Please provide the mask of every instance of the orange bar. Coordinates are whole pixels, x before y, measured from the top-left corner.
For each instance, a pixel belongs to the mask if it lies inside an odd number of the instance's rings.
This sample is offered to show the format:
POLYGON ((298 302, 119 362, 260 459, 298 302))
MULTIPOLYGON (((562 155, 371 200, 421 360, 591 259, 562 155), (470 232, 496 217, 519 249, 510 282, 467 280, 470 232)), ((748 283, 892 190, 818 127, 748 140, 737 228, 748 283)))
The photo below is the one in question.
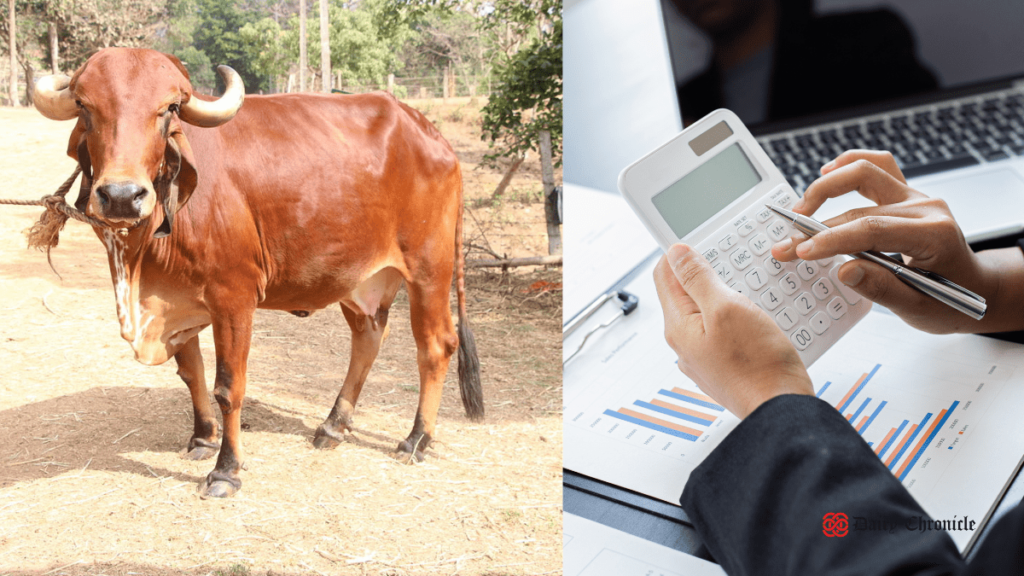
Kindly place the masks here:
POLYGON ((836 405, 837 408, 842 407, 847 402, 854 392, 860 385, 867 376, 869 374, 864 373, 856 383, 852 386, 848 392, 836 405))
POLYGON ((882 449, 889 441, 895 432, 896 432, 897 428, 893 427, 890 431, 880 443, 876 446, 875 451, 876 455, 880 454, 882 449))
POLYGON ((676 424, 625 408, 621 408, 617 411, 623 414, 665 427, 696 436, 701 436, 704 432, 676 424))
POLYGON ((859 433, 867 421, 868 420, 868 416, 863 416, 861 421, 857 424, 856 429, 859 433))
POLYGON ((675 387, 671 390, 678 394, 684 395, 695 399, 715 404, 717 406, 721 406, 714 400, 708 396, 684 390, 680 388, 675 387))
POLYGON ((853 416, 853 414, 852 413, 848 413, 845 417, 848 421, 851 421, 853 416))
POLYGON ((657 399, 652 399, 650 403, 658 406, 676 411, 685 414, 710 421, 714 421, 717 417, 687 408, 679 406, 657 399))
POLYGON ((921 451, 923 446, 935 428, 945 415, 948 409, 943 409, 936 417, 932 424, 920 439, 918 443, 911 452, 896 473, 896 477, 899 478, 902 474, 908 465, 913 459, 917 453, 921 451))
POLYGON ((905 434, 904 438, 893 450, 889 458, 885 463, 887 467, 891 464, 895 457, 900 451, 907 442, 919 425, 913 424, 909 430, 905 434))

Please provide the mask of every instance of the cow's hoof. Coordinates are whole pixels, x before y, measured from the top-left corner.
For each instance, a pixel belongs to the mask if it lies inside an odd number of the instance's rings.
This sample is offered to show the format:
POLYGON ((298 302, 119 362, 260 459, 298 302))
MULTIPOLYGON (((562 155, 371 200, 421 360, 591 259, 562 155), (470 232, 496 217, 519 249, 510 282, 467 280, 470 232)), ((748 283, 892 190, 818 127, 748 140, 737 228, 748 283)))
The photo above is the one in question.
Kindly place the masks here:
POLYGON ((198 446, 181 455, 183 459, 196 461, 201 460, 205 460, 211 458, 217 454, 218 449, 202 446, 198 446))
POLYGON ((200 488, 200 496, 203 500, 210 498, 225 498, 233 496, 241 487, 241 481, 238 477, 233 478, 215 470, 206 477, 200 488))
POLYGON ((423 451, 417 450, 414 452, 411 444, 406 440, 401 442, 400 443, 392 457, 402 463, 411 464, 425 461, 425 455, 423 451))
POLYGON ((346 435, 349 431, 347 426, 336 427, 326 422, 317 427, 312 444, 319 449, 333 449, 346 440, 346 435))
POLYGON ((182 456, 183 459, 190 460, 203 460, 208 459, 217 454, 220 448, 219 443, 213 442, 199 438, 192 438, 189 443, 185 453, 182 456))

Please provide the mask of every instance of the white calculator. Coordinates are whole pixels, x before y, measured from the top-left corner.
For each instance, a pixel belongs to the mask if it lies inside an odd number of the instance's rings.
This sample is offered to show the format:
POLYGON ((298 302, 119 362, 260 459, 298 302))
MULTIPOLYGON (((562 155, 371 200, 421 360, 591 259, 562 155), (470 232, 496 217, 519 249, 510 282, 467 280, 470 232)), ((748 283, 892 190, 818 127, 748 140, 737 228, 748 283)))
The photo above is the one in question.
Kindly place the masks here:
POLYGON ((702 253, 725 283, 758 304, 787 335, 807 367, 869 312, 872 304, 837 280, 837 270, 848 257, 812 261, 778 262, 770 254, 771 245, 793 234, 791 226, 764 205, 772 204, 789 209, 799 198, 742 122, 729 110, 717 109, 658 148, 624 169, 619 176, 620 192, 664 250, 683 241, 702 253))

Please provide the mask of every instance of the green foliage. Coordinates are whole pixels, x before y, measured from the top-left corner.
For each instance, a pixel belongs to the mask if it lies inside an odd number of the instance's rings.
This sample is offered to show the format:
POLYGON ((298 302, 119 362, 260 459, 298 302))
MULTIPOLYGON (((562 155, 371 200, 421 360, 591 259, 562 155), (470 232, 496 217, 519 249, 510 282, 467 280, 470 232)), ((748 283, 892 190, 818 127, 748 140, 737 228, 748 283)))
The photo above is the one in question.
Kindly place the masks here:
POLYGON ((189 74, 191 82, 195 90, 208 94, 214 91, 216 83, 216 78, 213 65, 207 55, 193 46, 188 46, 171 51, 182 62, 189 74))
POLYGON ((494 165, 500 157, 519 157, 528 150, 538 150, 537 133, 542 130, 551 131, 552 152, 557 164, 561 162, 562 111, 562 25, 561 4, 559 0, 537 0, 530 2, 511 0, 495 0, 495 9, 485 21, 484 26, 492 29, 501 26, 516 29, 521 37, 528 37, 535 26, 542 29, 526 46, 499 61, 496 67, 496 76, 500 86, 483 109, 482 137, 491 141, 493 153, 485 156, 485 162, 494 165))
POLYGON ((286 72, 290 62, 284 49, 284 34, 280 26, 272 18, 264 18, 254 23, 248 23, 238 30, 246 60, 252 72, 264 78, 272 84, 274 78, 286 72))

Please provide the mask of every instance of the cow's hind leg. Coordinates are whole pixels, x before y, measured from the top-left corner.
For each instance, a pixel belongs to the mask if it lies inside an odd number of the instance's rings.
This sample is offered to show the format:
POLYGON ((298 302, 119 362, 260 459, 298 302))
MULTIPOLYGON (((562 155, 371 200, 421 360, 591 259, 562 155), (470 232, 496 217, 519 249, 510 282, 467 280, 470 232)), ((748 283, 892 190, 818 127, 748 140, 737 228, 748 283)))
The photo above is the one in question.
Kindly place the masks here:
POLYGON ((210 459, 217 452, 219 445, 217 436, 218 428, 217 420, 212 409, 205 379, 203 360, 199 345, 199 339, 196 335, 186 343, 174 356, 178 366, 178 374, 187 386, 191 395, 194 413, 194 432, 188 443, 187 450, 183 457, 192 460, 210 459))
POLYGON ((313 442, 317 448, 335 448, 344 439, 343 434, 351 430, 354 409, 364 383, 388 331, 387 325, 390 300, 381 304, 374 316, 369 316, 359 311, 354 311, 344 304, 340 306, 352 332, 351 357, 343 386, 329 415, 316 431, 313 442))
POLYGON ((417 344, 417 360, 420 376, 420 388, 419 403, 412 430, 407 439, 399 443, 395 457, 401 460, 410 462, 422 460, 426 449, 434 438, 437 413, 441 400, 443 386, 450 359, 458 347, 458 338, 451 316, 449 305, 449 296, 451 272, 440 274, 432 278, 443 278, 447 281, 420 284, 409 282, 410 313, 413 333, 417 344))

